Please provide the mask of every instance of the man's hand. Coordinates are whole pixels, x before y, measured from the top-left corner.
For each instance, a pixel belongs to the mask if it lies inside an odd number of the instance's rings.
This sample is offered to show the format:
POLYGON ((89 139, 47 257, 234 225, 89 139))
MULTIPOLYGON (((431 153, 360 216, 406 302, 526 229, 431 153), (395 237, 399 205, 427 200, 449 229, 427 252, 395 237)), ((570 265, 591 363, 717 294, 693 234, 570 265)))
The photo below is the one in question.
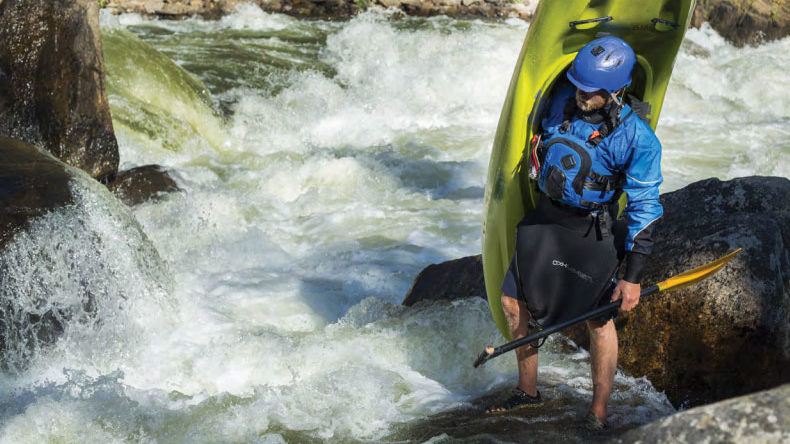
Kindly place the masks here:
POLYGON ((639 283, 631 283, 621 279, 618 283, 612 295, 611 301, 615 301, 621 298, 623 299, 620 309, 626 312, 632 310, 639 302, 641 287, 639 283))

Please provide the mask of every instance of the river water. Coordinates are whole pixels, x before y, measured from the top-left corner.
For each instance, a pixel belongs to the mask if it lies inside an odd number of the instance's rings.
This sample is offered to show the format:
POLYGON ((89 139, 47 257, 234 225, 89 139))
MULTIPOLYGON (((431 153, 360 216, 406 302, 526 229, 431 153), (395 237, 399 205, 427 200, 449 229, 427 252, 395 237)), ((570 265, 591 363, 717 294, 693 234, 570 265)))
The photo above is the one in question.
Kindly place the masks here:
MULTIPOLYGON (((588 355, 558 336, 541 349, 539 387, 547 401, 545 408, 505 417, 485 417, 481 408, 515 383, 514 357, 501 357, 476 370, 470 365, 483 346, 502 343, 483 299, 419 305, 408 309, 399 305, 417 273, 428 264, 479 253, 483 188, 491 143, 512 70, 528 25, 518 20, 499 22, 405 18, 374 10, 346 22, 300 21, 247 6, 221 20, 155 21, 132 15, 102 18, 108 91, 123 169, 154 162, 171 168, 184 191, 128 210, 82 174, 73 185, 78 204, 41 220, 13 241, 3 262, 11 272, 1 293, 25 310, 70 309, 63 338, 53 346, 10 345, 0 385, 0 443, 157 442, 447 442, 584 441, 591 438, 576 427, 591 395, 588 355), (89 309, 80 294, 100 295, 89 309)), ((754 48, 734 49, 710 29, 690 30, 675 68, 657 133, 664 146, 664 193, 711 175, 725 179, 749 174, 790 176, 790 86, 787 39, 754 48)), ((648 381, 617 373, 610 418, 614 434, 675 412, 648 381)))

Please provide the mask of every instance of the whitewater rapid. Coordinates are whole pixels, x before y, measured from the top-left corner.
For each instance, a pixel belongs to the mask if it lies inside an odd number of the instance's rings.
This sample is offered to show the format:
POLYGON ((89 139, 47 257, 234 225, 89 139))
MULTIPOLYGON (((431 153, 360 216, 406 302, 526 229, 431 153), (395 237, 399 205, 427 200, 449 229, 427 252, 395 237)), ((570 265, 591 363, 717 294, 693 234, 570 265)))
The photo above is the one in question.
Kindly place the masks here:
MULTIPOLYGON (((346 22, 301 21, 248 6, 218 21, 156 21, 134 16, 102 17, 108 91, 123 169, 154 162, 171 168, 184 191, 128 210, 85 177, 75 182, 78 205, 36 225, 12 245, 20 258, 34 256, 39 260, 19 263, 18 276, 30 276, 39 261, 49 262, 47 282, 73 282, 43 291, 49 299, 78 309, 80 302, 69 298, 87 283, 103 300, 94 320, 68 322, 64 339, 29 356, 31 363, 20 371, 6 371, 0 383, 0 442, 321 442, 448 439, 448 435, 408 434, 412 424, 432 415, 469 410, 480 397, 514 384, 515 363, 506 356, 474 370, 470 363, 484 346, 501 342, 485 302, 479 299, 421 305, 408 309, 398 305, 418 272, 428 264, 479 253, 482 198, 491 142, 513 68, 528 25, 517 20, 494 23, 436 18, 392 18, 390 12, 370 11, 346 22), (36 256, 44 239, 64 223, 75 226, 59 243, 65 247, 36 256), (75 273, 74 259, 87 265, 75 273)), ((790 119, 787 39, 754 48, 733 48, 707 27, 689 30, 676 65, 657 132, 664 146, 664 193, 710 176, 790 175, 790 119)), ((545 424, 536 437, 575 439, 563 434, 591 397, 588 354, 553 338, 541 352, 539 388, 554 404, 524 421, 545 424)), ((665 416, 675 410, 647 381, 618 373, 611 411, 614 428, 628 428, 665 416)), ((5 298, 26 293, 23 287, 3 289, 5 298)))

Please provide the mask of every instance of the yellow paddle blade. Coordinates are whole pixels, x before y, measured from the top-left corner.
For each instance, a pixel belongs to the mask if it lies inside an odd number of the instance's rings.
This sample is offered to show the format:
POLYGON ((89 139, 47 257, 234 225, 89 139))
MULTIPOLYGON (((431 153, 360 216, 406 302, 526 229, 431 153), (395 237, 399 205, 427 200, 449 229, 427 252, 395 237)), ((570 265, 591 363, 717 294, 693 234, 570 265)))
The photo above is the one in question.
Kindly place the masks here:
POLYGON ((737 254, 743 250, 739 248, 714 261, 687 271, 666 280, 658 284, 659 291, 663 291, 673 289, 678 289, 686 287, 702 280, 717 272, 722 268, 737 254))

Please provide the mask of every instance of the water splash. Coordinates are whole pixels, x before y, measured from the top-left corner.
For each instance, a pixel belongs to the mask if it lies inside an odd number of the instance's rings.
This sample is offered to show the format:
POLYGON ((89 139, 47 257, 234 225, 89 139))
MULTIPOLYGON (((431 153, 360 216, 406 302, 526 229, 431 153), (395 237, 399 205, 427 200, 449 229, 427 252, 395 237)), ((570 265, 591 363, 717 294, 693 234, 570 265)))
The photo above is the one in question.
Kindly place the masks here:
POLYGON ((711 29, 707 23, 699 29, 690 29, 687 33, 668 88, 657 132, 664 149, 663 167, 666 180, 661 192, 674 190, 694 181, 714 176, 724 180, 740 176, 757 175, 790 176, 790 82, 786 74, 788 67, 787 57, 782 56, 790 49, 790 39, 779 40, 756 47, 735 48, 711 29))
POLYGON ((79 170, 68 168, 73 177, 70 183, 74 203, 33 221, 28 230, 18 233, 6 247, 0 259, 0 297, 3 306, 0 316, 4 340, 3 367, 18 373, 42 355, 43 350, 55 347, 68 353, 76 351, 89 361, 100 355, 126 355, 139 335, 135 331, 174 308, 168 304, 167 294, 172 283, 167 273, 167 268, 129 211, 102 186, 79 170), (129 319, 127 315, 132 306, 138 311, 139 319, 129 319), (57 346, 52 346, 62 334, 57 346))

